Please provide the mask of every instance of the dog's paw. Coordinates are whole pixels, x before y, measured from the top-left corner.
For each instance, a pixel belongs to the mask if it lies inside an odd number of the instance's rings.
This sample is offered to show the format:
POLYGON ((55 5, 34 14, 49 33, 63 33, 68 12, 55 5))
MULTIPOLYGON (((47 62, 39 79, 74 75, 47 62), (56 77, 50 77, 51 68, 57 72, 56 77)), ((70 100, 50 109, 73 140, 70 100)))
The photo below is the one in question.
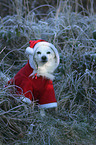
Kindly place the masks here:
POLYGON ((40 109, 40 114, 43 118, 45 115, 45 110, 44 109, 40 109))

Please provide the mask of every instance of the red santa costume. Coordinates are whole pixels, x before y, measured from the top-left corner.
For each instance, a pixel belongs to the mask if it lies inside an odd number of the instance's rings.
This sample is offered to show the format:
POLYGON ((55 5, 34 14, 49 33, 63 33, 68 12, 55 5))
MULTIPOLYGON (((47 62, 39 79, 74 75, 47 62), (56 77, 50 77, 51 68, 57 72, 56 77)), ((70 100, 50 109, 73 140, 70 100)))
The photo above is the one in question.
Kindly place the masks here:
POLYGON ((59 57, 57 49, 50 43, 43 41, 45 40, 40 40, 34 41, 30 40, 32 41, 29 41, 30 47, 27 47, 26 52, 29 56, 29 59, 27 64, 22 68, 21 69, 9 82, 8 80, 8 84, 15 84, 16 88, 16 93, 22 94, 26 97, 30 99, 31 101, 34 100, 38 101, 40 108, 50 108, 57 107, 57 103, 56 101, 55 94, 53 86, 52 80, 43 76, 39 76, 36 72, 37 68, 37 66, 34 60, 34 54, 36 49, 43 44, 43 45, 50 46, 54 52, 55 52, 57 61, 56 64, 55 69, 54 67, 53 72, 57 67, 59 63, 59 57), (34 77, 30 76, 30 74, 33 74, 34 77))

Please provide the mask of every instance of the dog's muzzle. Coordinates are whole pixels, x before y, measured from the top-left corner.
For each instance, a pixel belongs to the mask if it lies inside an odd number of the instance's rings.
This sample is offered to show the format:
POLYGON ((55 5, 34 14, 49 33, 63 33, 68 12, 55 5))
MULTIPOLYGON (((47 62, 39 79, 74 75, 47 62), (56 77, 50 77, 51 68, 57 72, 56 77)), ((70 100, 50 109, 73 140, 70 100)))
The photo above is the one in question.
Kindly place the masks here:
POLYGON ((41 58, 42 62, 47 62, 48 61, 46 56, 42 56, 41 58))

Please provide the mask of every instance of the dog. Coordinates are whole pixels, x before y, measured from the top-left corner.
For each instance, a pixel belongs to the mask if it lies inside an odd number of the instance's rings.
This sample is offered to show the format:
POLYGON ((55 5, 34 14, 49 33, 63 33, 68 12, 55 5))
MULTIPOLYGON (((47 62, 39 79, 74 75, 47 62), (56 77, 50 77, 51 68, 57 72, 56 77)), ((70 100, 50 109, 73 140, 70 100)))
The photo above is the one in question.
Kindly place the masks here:
MULTIPOLYGON (((54 79, 54 77, 52 73, 54 72, 55 64, 56 66, 55 60, 56 62, 55 57, 55 53, 54 52, 50 47, 46 46, 42 47, 43 46, 39 47, 34 53, 34 57, 33 55, 34 59, 34 60, 37 65, 38 69, 33 72, 30 76, 33 76, 36 72, 38 76, 42 76, 52 80, 54 79)), ((30 58, 29 58, 30 60, 32 59, 30 58)))
POLYGON ((27 47, 25 52, 28 56, 28 62, 9 82, 8 80, 8 84, 14 84, 16 89, 16 93, 24 95, 23 101, 28 103, 30 104, 32 100, 33 100, 37 101, 41 109, 42 108, 50 108, 57 107, 57 102, 55 96, 55 94, 53 84, 52 80, 53 82, 54 77, 53 73, 58 66, 59 64, 59 54, 57 50, 54 45, 44 40, 39 40, 33 41, 31 40, 29 41, 30 47, 27 47))

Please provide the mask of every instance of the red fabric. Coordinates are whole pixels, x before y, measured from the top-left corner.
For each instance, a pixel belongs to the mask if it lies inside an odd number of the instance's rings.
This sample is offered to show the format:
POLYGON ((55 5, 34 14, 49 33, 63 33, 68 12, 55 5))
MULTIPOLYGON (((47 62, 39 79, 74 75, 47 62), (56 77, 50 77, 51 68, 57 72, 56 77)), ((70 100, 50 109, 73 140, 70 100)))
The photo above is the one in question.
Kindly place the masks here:
POLYGON ((31 48, 32 48, 39 42, 44 41, 46 41, 41 39, 39 40, 34 41, 36 40, 30 40, 29 43, 31 48))
POLYGON ((29 62, 15 75, 16 76, 7 83, 10 84, 15 84, 15 85, 20 87, 21 88, 16 87, 17 89, 17 93, 22 94, 22 90, 23 92, 23 93, 25 96, 26 97, 30 99, 31 100, 38 100, 38 103, 41 105, 45 104, 50 103, 56 102, 54 90, 52 81, 48 79, 42 77, 42 76, 35 78, 29 77, 29 76, 33 71, 34 70, 30 67, 29 62))

